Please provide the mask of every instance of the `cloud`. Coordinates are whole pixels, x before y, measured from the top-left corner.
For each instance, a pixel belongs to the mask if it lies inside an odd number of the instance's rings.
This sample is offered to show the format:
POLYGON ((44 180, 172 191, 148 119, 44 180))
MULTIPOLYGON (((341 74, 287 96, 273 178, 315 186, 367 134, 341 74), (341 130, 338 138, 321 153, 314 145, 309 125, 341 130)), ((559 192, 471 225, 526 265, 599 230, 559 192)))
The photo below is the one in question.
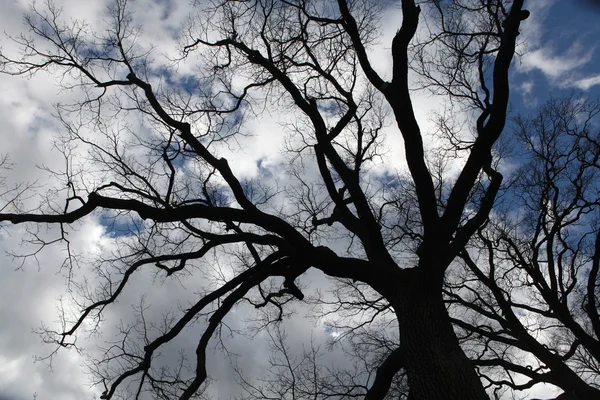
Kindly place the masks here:
POLYGON ((582 90, 588 90, 594 86, 599 85, 600 85, 600 74, 597 74, 592 76, 576 80, 572 83, 573 85, 574 86, 582 90))
POLYGON ((527 2, 525 6, 530 12, 529 18, 520 25, 521 37, 525 39, 524 43, 529 49, 539 47, 542 40, 543 35, 546 30, 547 19, 553 6, 556 4, 557 0, 532 0, 527 2))
POLYGON ((62 351, 53 358, 51 371, 46 362, 35 362, 34 357, 46 357, 52 350, 52 346, 44 346, 34 331, 43 319, 51 327, 56 319, 57 298, 65 292, 64 278, 56 273, 65 256, 59 248, 49 248, 43 254, 43 258, 39 266, 32 257, 24 264, 22 269, 16 269, 20 262, 4 255, 4 251, 9 250, 19 251, 21 237, 25 236, 24 228, 19 227, 10 231, 4 230, 0 233, 0 261, 2 276, 0 283, 0 353, 0 392, 12 400, 32 400, 34 393, 39 394, 38 398, 53 398, 71 400, 91 398, 93 393, 88 386, 88 378, 81 369, 83 358, 76 351, 62 351))
POLYGON ((523 94, 527 95, 531 93, 534 87, 534 82, 532 81, 526 81, 522 83, 519 88, 523 93, 523 94))
MULTIPOLYGON (((522 54, 517 71, 524 73, 529 73, 535 71, 542 73, 551 86, 559 88, 577 88, 583 90, 587 90, 598 84, 597 71, 593 71, 596 58, 595 40, 591 46, 589 41, 596 37, 598 33, 597 28, 587 24, 588 14, 581 14, 582 10, 587 11, 586 7, 570 7, 556 1, 537 0, 528 2, 526 6, 531 10, 531 16, 522 25, 521 32, 523 40, 522 54), (573 12, 569 20, 557 19, 560 12, 573 12), (581 22, 575 25, 576 20, 581 22)), ((581 5, 593 2, 578 1, 573 3, 581 5)))
POLYGON ((539 70, 551 79, 556 79, 567 73, 571 72, 576 68, 580 67, 590 62, 592 58, 592 51, 584 52, 582 46, 575 44, 570 48, 566 54, 562 55, 552 54, 552 50, 548 48, 542 48, 526 53, 522 58, 522 67, 523 71, 528 72, 536 69, 539 70))
MULTIPOLYGON (((34 263, 28 264, 23 272, 15 270, 15 261, 6 256, 0 259, 3 274, 0 284, 0 392, 12 400, 30 400, 36 391, 42 398, 71 400, 91 397, 82 365, 83 358, 75 352, 61 352, 55 360, 53 373, 42 363, 34 364, 32 355, 45 355, 49 350, 32 331, 42 320, 50 324, 55 320, 57 297, 65 293, 65 281, 56 271, 64 259, 64 253, 58 247, 45 251, 40 259, 40 271, 34 263)), ((51 119, 52 104, 62 99, 73 101, 73 93, 68 91, 59 92, 53 80, 42 74, 28 81, 0 76, 0 137, 4 151, 9 152, 18 166, 12 179, 22 181, 48 178, 43 172, 35 168, 36 163, 61 166, 62 159, 50 151, 52 135, 62 128, 51 119)), ((107 314, 105 339, 110 340, 118 320, 132 320, 131 309, 143 294, 148 294, 147 301, 151 306, 146 316, 149 321, 159 321, 164 312, 197 298, 197 292, 204 282, 200 276, 186 280, 187 291, 176 281, 163 282, 145 270, 128 286, 120 304, 114 305, 107 314)), ((241 175, 252 177, 259 173, 259 158, 263 167, 275 169, 279 162, 284 136, 277 119, 291 119, 289 114, 271 118, 264 115, 247 125, 249 136, 240 137, 236 147, 219 149, 232 163, 232 169, 241 175)), ((146 27, 140 40, 157 46, 155 62, 161 65, 170 65, 162 52, 174 49, 176 32, 186 13, 180 2, 140 2, 130 3, 136 8, 135 21, 146 27)), ((256 374, 263 373, 267 358, 263 337, 259 336, 251 340, 238 336, 226 337, 233 352, 244 354, 238 361, 246 370, 256 374)), ((384 76, 389 75, 391 64, 389 45, 401 19, 397 9, 391 9, 383 20, 385 36, 371 54, 373 63, 384 76)), ((226 398, 233 383, 230 361, 220 353, 209 351, 209 373, 219 381, 214 390, 226 398)), ((86 19, 93 24, 100 23, 106 14, 103 2, 83 2, 71 0, 62 2, 67 17, 86 19)), ((75 234, 80 249, 96 249, 112 246, 112 238, 102 236, 102 228, 91 218, 75 234)), ((387 141, 390 151, 379 167, 388 169, 392 165, 405 165, 401 135, 391 127, 387 141)), ((313 327, 303 319, 301 314, 287 321, 290 342, 296 346, 307 341, 313 327)), ((439 104, 426 94, 413 97, 419 122, 426 126, 428 112, 439 104)), ((24 233, 21 227, 10 232, 0 231, 0 251, 19 249, 19 239, 24 233)), ((182 333, 175 345, 192 355, 198 340, 198 329, 189 329, 182 333)), ((15 31, 21 30, 14 21, 19 21, 24 7, 4 11, 0 19, 4 29, 15 31)), ((251 315, 249 309, 237 308, 228 321, 233 328, 243 328, 251 315)), ((548 72, 560 69, 558 57, 540 50, 537 56, 548 72)), ((326 280, 322 275, 309 273, 303 278, 312 280, 311 289, 326 280)), ((323 343, 326 339, 325 329, 318 325, 316 337, 323 343)), ((88 270, 78 272, 88 278, 91 286, 98 283, 88 270)), ((330 359, 339 358, 331 365, 343 365, 340 354, 329 354, 330 359)), ((176 363, 175 352, 164 351, 171 357, 164 362, 176 363)), ((177 73, 193 71, 183 64, 177 73)), ((541 9, 545 7, 544 2, 536 2, 541 9)), ((531 69, 537 68, 531 59, 531 69)), ((202 270, 197 275, 210 273, 202 270)), ((374 167, 374 173, 383 171, 374 167)), ((89 341, 91 350, 95 341, 89 341)))
MULTIPOLYGON (((587 90, 596 85, 600 84, 600 74, 592 73, 590 76, 582 72, 583 68, 593 62, 594 50, 579 43, 575 43, 563 54, 557 54, 550 46, 539 48, 524 54, 521 60, 520 68, 521 72, 530 72, 535 70, 540 71, 553 86, 557 86, 561 88, 577 88, 581 90, 587 90)), ((521 87, 524 91, 524 94, 529 94, 531 90, 527 85, 532 81, 528 81, 521 87)))

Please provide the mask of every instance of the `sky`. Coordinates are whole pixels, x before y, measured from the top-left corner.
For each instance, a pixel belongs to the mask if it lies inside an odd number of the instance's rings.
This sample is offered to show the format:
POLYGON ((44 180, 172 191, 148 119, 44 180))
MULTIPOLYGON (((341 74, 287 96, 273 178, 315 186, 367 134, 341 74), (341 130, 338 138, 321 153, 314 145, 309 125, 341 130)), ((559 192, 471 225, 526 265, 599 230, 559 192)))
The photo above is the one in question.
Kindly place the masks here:
MULTIPOLYGON (((26 228, 19 226, 0 228, 0 400, 91 399, 102 391, 89 386, 89 377, 82 367, 85 360, 77 351, 61 351, 54 357, 50 369, 47 361, 39 361, 53 350, 35 333, 43 322, 47 327, 55 323, 61 296, 66 299, 65 268, 61 268, 66 255, 63 246, 51 246, 24 261, 12 254, 22 254, 32 250, 31 244, 22 243, 26 228)), ((533 113, 548 97, 579 93, 594 97, 600 95, 600 52, 598 48, 600 5, 593 1, 527 0, 525 7, 531 10, 531 17, 523 23, 521 34, 523 45, 511 71, 512 95, 511 102, 513 113, 533 113)), ((54 103, 71 101, 73 93, 60 88, 55 80, 44 73, 28 79, 0 74, 0 153, 9 155, 13 167, 5 173, 8 185, 20 182, 32 185, 34 194, 55 186, 41 166, 59 170, 65 163, 53 146, 53 138, 62 128, 54 116, 54 103)), ((189 10, 188 3, 169 0, 136 0, 131 3, 135 24, 142 26, 141 40, 156 47, 155 58, 157 63, 166 62, 167 57, 175 54, 177 35, 189 10)), ((242 152, 237 148, 221 149, 239 175, 253 177, 264 167, 275 173, 281 160, 280 149, 284 144, 275 121, 266 118, 250 122, 257 134, 239 139, 242 152)), ((202 278, 191 276, 181 282, 161 281, 149 274, 142 275, 110 315, 113 321, 127 321, 130 316, 130 306, 139 304, 140 295, 145 294, 152 313, 159 314, 183 299, 191 299, 202 278)), ((106 252, 116 246, 115 235, 99 219, 88 219, 76 226, 71 239, 73 247, 82 253, 106 252)), ((257 375, 268 358, 265 334, 252 338, 237 336, 226 339, 231 350, 242 355, 235 362, 257 375)), ((298 318, 287 320, 288 341, 296 350, 313 335, 317 343, 323 343, 331 333, 322 322, 298 318)), ((105 17, 107 1, 56 0, 64 9, 65 18, 85 19, 93 25, 100 25, 105 17)), ((376 68, 384 73, 390 68, 389 39, 397 29, 397 4, 389 3, 390 8, 382 21, 382 45, 372 51, 371 57, 376 68)), ((29 0, 3 0, 0 24, 6 35, 16 35, 23 30, 22 17, 28 9, 29 0)), ((212 394, 227 396, 231 377, 231 362, 219 352, 210 353, 211 375, 220 379, 212 394)), ((427 126, 429 112, 439 104, 426 95, 416 93, 415 100, 419 121, 427 126)), ((240 307, 228 322, 234 327, 243 326, 248 310, 240 307)), ((392 159, 396 154, 402 160, 401 141, 393 137, 386 142, 392 159)), ((323 277, 313 272, 304 281, 313 288, 326 285, 323 277)), ((78 278, 91 276, 91 266, 83 260, 74 271, 78 278)), ((191 331, 182 336, 182 348, 193 347, 197 332, 191 331)), ((13 43, 5 36, 0 39, 2 51, 8 53, 15 50, 13 43)), ((55 228, 40 227, 39 234, 47 238, 58 233, 55 228)), ((81 336, 81 343, 92 348, 99 338, 81 336)), ((331 353, 325 359, 333 363, 343 360, 339 354, 331 353)), ((552 393, 542 387, 535 395, 550 397, 552 393)), ((25 204, 34 204, 38 197, 33 195, 25 204)), ((112 327, 107 325, 105 335, 110 335, 112 327)))

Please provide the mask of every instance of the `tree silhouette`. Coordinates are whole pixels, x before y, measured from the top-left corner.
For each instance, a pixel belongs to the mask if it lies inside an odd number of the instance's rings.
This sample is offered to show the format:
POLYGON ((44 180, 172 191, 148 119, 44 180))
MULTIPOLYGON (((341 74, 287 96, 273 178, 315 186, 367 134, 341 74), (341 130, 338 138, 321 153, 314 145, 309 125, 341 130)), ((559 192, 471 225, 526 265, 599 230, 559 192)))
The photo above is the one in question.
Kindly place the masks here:
MULTIPOLYGON (((460 346, 444 301, 443 290, 447 270, 458 256, 465 258, 467 243, 484 229, 502 182, 493 148, 506 125, 509 96, 509 73, 521 22, 529 16, 521 1, 401 2, 402 19, 391 43, 391 76, 380 75, 368 56, 377 39, 381 8, 376 1, 223 1, 201 6, 185 27, 178 65, 194 66, 195 72, 178 77, 175 70, 154 67, 150 49, 142 44, 124 0, 118 0, 112 9, 108 28, 94 30, 82 21, 62 22, 60 8, 33 9, 26 19, 32 35, 13 38, 21 47, 21 56, 1 55, 3 72, 21 76, 49 70, 68 88, 79 92, 75 105, 58 105, 57 112, 66 130, 56 139, 67 157, 67 168, 56 175, 66 189, 52 194, 35 214, 18 209, 0 214, 1 222, 58 224, 66 244, 69 225, 90 215, 109 217, 114 228, 126 231, 114 255, 98 257, 95 266, 103 284, 97 288, 80 287, 80 308, 74 320, 65 316, 63 332, 45 331, 45 339, 64 347, 74 346, 73 336, 87 323, 98 322, 142 268, 154 268, 168 280, 200 270, 226 254, 236 257, 231 276, 224 273, 203 290, 196 302, 154 330, 144 324, 143 303, 136 313, 139 324, 121 327, 121 339, 105 349, 104 357, 91 368, 106 390, 101 398, 138 397, 150 390, 157 398, 189 399, 200 395, 209 374, 206 358, 207 345, 222 327, 223 318, 242 300, 267 311, 265 325, 281 318, 289 302, 306 298, 298 279, 311 267, 339 280, 338 299, 366 312, 393 316, 400 340, 379 355, 373 379, 344 395, 379 399, 398 386, 398 373, 405 373, 410 399, 482 399, 489 398, 471 361, 460 346), (288 114, 286 154, 288 181, 281 186, 269 179, 241 179, 218 152, 244 132, 244 119, 259 117, 272 110, 288 114), (413 87, 447 95, 472 127, 472 136, 457 133, 450 117, 439 117, 439 138, 461 163, 460 172, 452 178, 425 147, 411 97, 413 87), (190 369, 157 365, 158 352, 204 315, 208 319, 197 345, 190 369), (378 161, 384 135, 402 135, 408 176, 375 181, 369 171, 378 161), (88 148, 86 155, 68 157, 75 142, 88 148), (346 252, 334 249, 338 239, 348 244, 346 252), (128 339, 139 334, 141 342, 131 346, 128 339)), ((356 325, 349 332, 360 333, 356 325)))
POLYGON ((465 271, 453 275, 448 285, 448 301, 456 310, 450 314, 463 316, 452 321, 463 331, 459 336, 470 345, 476 365, 504 373, 488 378, 490 383, 522 390, 540 382, 548 382, 560 387, 574 398, 593 398, 599 396, 598 312, 600 244, 598 226, 600 146, 598 123, 599 104, 583 98, 572 97, 564 99, 552 99, 532 118, 519 117, 516 121, 516 132, 526 161, 515 174, 515 181, 506 191, 503 204, 485 226, 481 226, 472 243, 474 247, 465 249, 460 256, 465 271), (516 375, 527 379, 514 380, 516 375))

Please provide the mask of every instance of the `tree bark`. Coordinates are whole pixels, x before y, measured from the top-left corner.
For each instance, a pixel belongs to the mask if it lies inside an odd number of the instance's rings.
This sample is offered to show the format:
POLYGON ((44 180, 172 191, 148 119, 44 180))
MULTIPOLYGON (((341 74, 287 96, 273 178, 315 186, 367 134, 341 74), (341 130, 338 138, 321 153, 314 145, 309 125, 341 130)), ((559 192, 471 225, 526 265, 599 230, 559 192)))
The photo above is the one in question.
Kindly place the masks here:
POLYGON ((427 279, 422 271, 416 271, 418 276, 408 287, 403 287, 394 305, 399 324, 400 338, 410 390, 409 400, 490 400, 487 395, 471 363, 460 346, 449 317, 439 290, 432 279, 427 279))

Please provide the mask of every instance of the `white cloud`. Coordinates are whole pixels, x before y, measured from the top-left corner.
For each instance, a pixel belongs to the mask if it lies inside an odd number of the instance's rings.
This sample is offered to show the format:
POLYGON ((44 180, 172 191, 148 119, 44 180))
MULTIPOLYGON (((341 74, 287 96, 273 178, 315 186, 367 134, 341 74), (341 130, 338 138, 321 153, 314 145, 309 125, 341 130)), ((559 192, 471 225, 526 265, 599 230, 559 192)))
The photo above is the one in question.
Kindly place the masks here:
POLYGON ((584 65, 591 61, 592 57, 592 52, 588 50, 587 53, 583 51, 583 46, 573 45, 565 55, 558 55, 552 54, 552 50, 546 48, 542 48, 526 53, 522 58, 522 67, 525 72, 531 71, 535 69, 539 70, 551 79, 556 79, 572 71, 576 68, 584 65))
MULTIPOLYGON (((583 75, 581 71, 582 67, 587 66, 593 60, 594 50, 579 43, 574 43, 564 54, 557 54, 550 45, 528 52, 522 56, 520 67, 521 72, 528 72, 537 70, 544 74, 551 84, 563 88, 577 88, 583 90, 587 90, 596 85, 600 84, 600 74, 594 74, 587 76, 583 75)), ((531 80, 523 84, 524 93, 529 95, 531 80)))
MULTIPOLYGON (((522 23, 521 32, 523 47, 523 54, 518 65, 518 71, 523 72, 539 71, 544 75, 551 85, 561 88, 576 88, 587 90, 598 83, 598 76, 596 72, 590 75, 582 73, 582 68, 590 65, 596 52, 594 47, 585 42, 585 37, 597 35, 586 30, 584 35, 581 31, 573 32, 569 31, 568 34, 577 38, 569 44, 566 51, 557 51, 557 40, 568 40, 566 32, 556 33, 560 28, 553 24, 549 23, 549 16, 556 1, 533 0, 526 3, 526 7, 531 11, 531 17, 522 23)), ((524 90, 525 95, 530 94, 524 90)))
POLYGON ((525 3, 525 8, 530 11, 530 16, 521 25, 520 30, 524 45, 530 48, 534 48, 539 47, 543 35, 546 30, 547 23, 547 19, 553 5, 557 3, 557 0, 530 0, 525 3))
MULTIPOLYGON (((61 352, 54 364, 55 373, 50 373, 43 363, 33 364, 32 355, 44 355, 49 349, 39 344, 39 337, 30 332, 43 320, 48 324, 55 320, 56 298, 65 291, 64 279, 55 274, 64 259, 64 253, 56 248, 44 252, 40 260, 40 272, 35 264, 27 265, 25 271, 15 271, 15 262, 7 257, 0 258, 3 277, 0 281, 0 339, 0 393, 9 394, 16 400, 31 400, 33 393, 44 394, 43 398, 71 399, 90 398, 90 391, 86 385, 88 377, 84 375, 81 366, 82 359, 76 352, 61 352)), ((30 80, 0 76, 0 138, 3 144, 2 152, 9 152, 18 166, 12 179, 22 181, 48 178, 45 174, 35 168, 35 164, 61 165, 62 159, 50 151, 52 135, 61 128, 51 118, 52 104, 61 99, 72 100, 73 92, 58 92, 53 80, 42 74, 30 80)), ((203 278, 196 277, 187 281, 188 293, 175 281, 164 283, 154 280, 152 273, 144 272, 129 286, 121 304, 114 306, 107 316, 112 318, 107 325, 106 338, 110 339, 114 324, 121 318, 131 318, 130 305, 135 303, 144 292, 149 294, 148 302, 154 305, 148 318, 158 320, 163 311, 193 298, 203 278)), ((277 122, 278 117, 290 119, 290 115, 254 120, 248 128, 252 136, 240 138, 239 147, 223 148, 222 152, 232 163, 232 168, 242 176, 254 176, 257 172, 256 160, 264 158, 266 163, 272 166, 279 163, 284 134, 277 122)), ((158 49, 155 61, 167 65, 168 60, 162 56, 163 49, 174 49, 176 29, 187 13, 181 2, 150 2, 140 1, 130 3, 136 8, 135 21, 144 26, 144 44, 155 44, 158 49), (167 18, 161 18, 167 11, 171 13, 167 18)), ((389 44, 398 27, 399 12, 396 8, 386 14, 383 22, 385 35, 380 44, 371 54, 373 65, 385 75, 391 69, 389 44)), ((268 356, 264 351, 264 343, 259 344, 260 336, 251 341, 235 337, 229 340, 233 351, 245 354, 240 363, 259 373, 268 356)), ((91 219, 75 234, 74 243, 78 248, 98 251, 111 245, 110 241, 101 235, 102 229, 91 219)), ((66 15, 98 23, 106 16, 104 2, 84 2, 72 0, 63 2, 66 15)), ((393 128, 388 130, 387 144, 391 150, 379 167, 387 168, 404 165, 404 153, 401 135, 393 128)), ((210 374, 222 379, 216 390, 228 395, 226 382, 231 382, 231 368, 228 360, 219 353, 210 353, 210 374)), ((419 122, 427 127, 429 111, 439 105, 436 100, 426 95, 417 95, 413 98, 419 122)), ((12 9, 4 8, 0 19, 5 30, 20 31, 20 15, 25 8, 21 5, 12 9)), ((299 317, 288 322, 294 329, 290 329, 290 341, 296 344, 307 339, 311 329, 308 323, 299 317)), ((0 239, 0 251, 18 249, 22 228, 15 228, 10 237, 4 232, 0 239)), ((183 333, 178 344, 193 354, 198 338, 198 330, 191 329, 183 333)), ((537 55, 548 72, 560 70, 559 60, 550 53, 541 51, 537 55)), ((248 313, 240 313, 231 317, 231 324, 237 327, 243 326, 248 313)), ((178 71, 189 72, 193 69, 184 63, 178 71)), ((544 9, 546 2, 531 2, 544 9)), ((319 340, 323 341, 326 333, 322 330, 319 340)), ((96 283, 90 273, 90 284, 96 283)), ((315 281, 325 279, 317 274, 315 281)))
POLYGON ((599 85, 600 85, 600 74, 599 74, 588 77, 579 79, 578 79, 573 82, 573 86, 583 90, 587 90, 594 86, 599 85))
POLYGON ((46 357, 52 350, 52 346, 46 346, 42 344, 38 335, 32 331, 39 327, 42 320, 51 327, 56 319, 57 298, 65 292, 64 278, 56 274, 65 257, 58 247, 47 249, 39 259, 39 266, 32 257, 24 264, 22 269, 15 269, 21 262, 5 255, 4 251, 10 250, 18 252, 20 240, 26 234, 21 227, 0 232, 0 269, 2 276, 0 283, 0 360, 0 393, 11 396, 13 400, 31 400, 36 392, 43 398, 58 398, 68 400, 91 398, 93 393, 88 386, 88 379, 81 367, 83 359, 76 351, 62 351, 53 358, 51 371, 45 362, 35 362, 34 357, 46 357))
POLYGON ((521 92, 522 90, 523 94, 527 95, 531 93, 534 87, 535 83, 532 81, 524 81, 520 86, 521 92))

